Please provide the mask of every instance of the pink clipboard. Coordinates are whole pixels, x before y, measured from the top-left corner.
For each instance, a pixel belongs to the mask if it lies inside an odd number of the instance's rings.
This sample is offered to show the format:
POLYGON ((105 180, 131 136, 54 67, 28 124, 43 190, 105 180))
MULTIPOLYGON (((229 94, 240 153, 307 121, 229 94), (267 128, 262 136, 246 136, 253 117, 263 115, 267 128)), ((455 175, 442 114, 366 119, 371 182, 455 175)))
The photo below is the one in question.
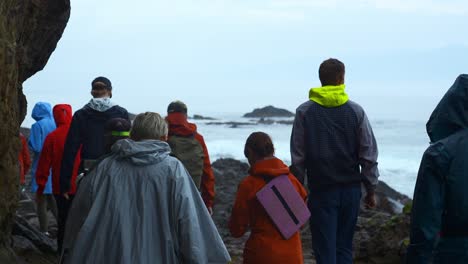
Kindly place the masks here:
POLYGON ((284 239, 290 239, 307 221, 311 215, 304 201, 289 179, 287 175, 282 175, 273 179, 256 194, 257 199, 262 205, 272 220, 284 239))

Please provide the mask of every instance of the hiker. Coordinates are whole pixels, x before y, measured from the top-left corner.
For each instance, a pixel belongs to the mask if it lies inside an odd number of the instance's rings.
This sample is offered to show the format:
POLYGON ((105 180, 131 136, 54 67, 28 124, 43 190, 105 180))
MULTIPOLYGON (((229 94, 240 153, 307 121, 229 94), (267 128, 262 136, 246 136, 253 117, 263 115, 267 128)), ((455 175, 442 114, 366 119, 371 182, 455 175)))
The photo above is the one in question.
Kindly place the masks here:
POLYGON ((256 194, 267 184, 265 177, 272 179, 282 175, 287 175, 300 197, 305 200, 306 195, 306 191, 301 184, 289 171, 288 167, 279 159, 274 156, 274 147, 270 137, 266 134, 261 132, 257 132, 250 135, 246 142, 244 152, 250 165, 249 176, 243 179, 238 188, 237 195, 229 223, 230 231, 233 237, 241 237, 250 229, 251 233, 249 238, 245 245, 243 256, 243 263, 292 263, 303 263, 303 258, 301 240, 299 232, 297 232, 288 240, 284 239, 262 206, 257 199, 256 194))
POLYGON ((20 173, 19 172, 20 178, 20 183, 21 191, 24 191, 24 186, 26 183, 25 175, 27 174, 31 166, 31 160, 29 150, 27 145, 27 141, 25 137, 21 132, 19 136, 21 144, 21 149, 18 157, 20 173))
POLYGON ((78 167, 80 163, 79 155, 76 156, 70 185, 71 189, 68 193, 70 199, 67 199, 61 195, 60 186, 60 168, 62 161, 64 147, 67 134, 70 127, 72 116, 72 109, 70 105, 66 104, 59 104, 53 107, 53 114, 57 128, 46 137, 39 159, 38 166, 35 176, 38 187, 37 192, 37 200, 42 199, 41 197, 44 191, 50 172, 52 173, 52 189, 58 211, 58 219, 57 217, 58 229, 57 238, 58 252, 60 252, 62 244, 67 215, 76 190, 76 185, 75 183, 78 172, 78 167))
POLYGON ((215 193, 214 189, 215 181, 214 174, 212 170, 209 155, 203 136, 197 132, 197 128, 195 124, 189 123, 187 119, 187 107, 182 101, 175 101, 170 103, 167 110, 168 114, 166 120, 169 125, 169 137, 168 142, 172 150, 171 154, 180 160, 184 164, 201 194, 206 206, 211 214, 213 214, 213 205, 215 193))
POLYGON ((468 187, 468 74, 463 74, 458 77, 453 85, 447 92, 433 112, 426 126, 431 144, 425 152, 421 162, 414 194, 411 217, 410 242, 407 254, 407 263, 468 263, 468 196, 466 195, 468 187))
MULTIPOLYGON (((32 118, 37 121, 31 126, 30 136, 28 142, 29 149, 33 152, 33 163, 31 171, 31 192, 36 194, 38 187, 34 175, 36 174, 39 158, 46 136, 51 132, 56 129, 56 126, 52 116, 51 104, 44 102, 37 102, 32 111, 32 118)), ((36 199, 38 220, 39 220, 40 231, 49 236, 48 227, 48 221, 47 210, 49 208, 57 219, 57 209, 55 200, 52 194, 52 181, 51 181, 50 172, 42 194, 35 196, 41 199, 36 199)))
POLYGON ((67 199, 70 188, 71 179, 73 174, 74 162, 78 152, 81 146, 81 161, 79 173, 82 173, 92 167, 95 161, 105 153, 104 127, 107 121, 113 118, 118 118, 129 119, 127 110, 115 104, 111 101, 112 93, 112 85, 109 79, 102 77, 96 77, 91 84, 92 88, 91 93, 93 97, 90 102, 74 114, 66 140, 60 174, 60 190, 67 199))
POLYGON ((105 154, 107 154, 111 153, 111 149, 112 145, 116 143, 119 140, 128 138, 130 134, 131 127, 131 123, 129 120, 121 118, 114 118, 110 120, 105 124, 105 154))
POLYGON ((118 140, 113 146, 111 155, 103 160, 81 181, 71 209, 65 235, 63 255, 64 263, 219 263, 227 263, 231 259, 196 187, 181 162, 170 155, 170 146, 166 143, 168 130, 165 120, 158 113, 146 112, 135 117, 129 139, 118 140))
POLYGON ((291 138, 291 146, 292 168, 297 178, 303 183, 306 177, 310 194, 308 200, 308 204, 311 214, 310 226, 312 235, 313 249, 318 264, 325 263, 352 263, 352 241, 360 207, 361 191, 361 183, 365 183, 366 195, 364 201, 367 207, 376 207, 375 190, 378 183, 379 174, 377 164, 378 149, 372 129, 364 110, 356 103, 349 100, 345 90, 345 65, 337 59, 329 59, 320 64, 319 75, 322 87, 310 89, 309 100, 297 108, 291 138))

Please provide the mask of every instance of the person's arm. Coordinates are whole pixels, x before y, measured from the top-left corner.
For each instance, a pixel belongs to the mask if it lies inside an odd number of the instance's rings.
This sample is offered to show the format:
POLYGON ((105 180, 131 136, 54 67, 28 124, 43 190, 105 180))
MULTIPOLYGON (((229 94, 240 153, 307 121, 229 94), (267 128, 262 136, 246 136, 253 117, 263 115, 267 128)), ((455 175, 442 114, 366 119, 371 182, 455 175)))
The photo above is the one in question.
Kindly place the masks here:
POLYGON ((210 160, 208 151, 204 140, 202 136, 197 133, 195 136, 196 140, 200 143, 203 149, 204 154, 203 171, 201 182, 201 195, 204 201, 207 208, 209 209, 210 213, 212 213, 213 204, 214 200, 215 192, 215 179, 210 160))
POLYGON ((80 148, 82 142, 81 135, 80 121, 75 114, 73 117, 67 136, 63 155, 60 173, 60 190, 62 194, 67 194, 70 190, 70 188, 73 171, 76 156, 80 148))
POLYGON ((22 149, 20 154, 22 157, 23 174, 21 175, 20 182, 21 184, 25 184, 25 174, 27 174, 31 167, 31 159, 29 151, 25 137, 22 135, 21 134, 21 139, 22 149))
POLYGON ((243 181, 239 186, 237 193, 235 202, 233 206, 231 216, 229 222, 229 229, 232 236, 236 238, 242 237, 249 229, 249 211, 248 204, 249 192, 248 187, 243 181))
POLYGON ((425 153, 422 160, 418 174, 417 181, 414 194, 411 217, 410 238, 410 243, 407 254, 407 263, 429 263, 441 229, 441 224, 445 201, 444 200, 445 193, 444 184, 444 175, 449 171, 449 157, 444 151, 442 146, 438 144, 430 147, 425 153))
POLYGON ((39 159, 37 168, 35 177, 36 177, 36 182, 38 186, 37 193, 37 194, 42 195, 50 175, 50 169, 52 166, 52 154, 53 148, 52 141, 50 136, 51 135, 47 136, 42 149, 39 159))
POLYGON ((358 133, 359 139, 359 162, 361 169, 361 175, 364 182, 364 185, 368 194, 374 194, 378 183, 378 179, 379 175, 377 157, 378 159, 378 148, 377 144, 372 128, 368 119, 365 113, 363 111, 363 116, 360 124, 358 133))
POLYGON ((291 171, 296 178, 303 184, 305 179, 306 172, 306 168, 305 164, 306 160, 306 145, 305 138, 304 117, 303 108, 302 106, 297 109, 292 130, 290 145, 291 159, 291 171))
POLYGON ((42 142, 43 137, 41 127, 40 129, 40 124, 36 123, 34 123, 31 128, 30 135, 28 142, 29 149, 36 155, 38 155, 40 152, 42 148, 43 140, 42 142))

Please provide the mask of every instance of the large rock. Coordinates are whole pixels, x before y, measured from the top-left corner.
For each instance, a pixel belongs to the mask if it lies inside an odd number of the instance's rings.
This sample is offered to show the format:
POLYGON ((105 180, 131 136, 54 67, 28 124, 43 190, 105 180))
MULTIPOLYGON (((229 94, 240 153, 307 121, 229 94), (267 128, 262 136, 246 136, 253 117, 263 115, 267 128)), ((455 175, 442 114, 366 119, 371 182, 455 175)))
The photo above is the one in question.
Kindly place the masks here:
POLYGON ((254 109, 253 112, 245 114, 243 117, 252 118, 259 118, 278 117, 295 117, 294 113, 291 112, 285 109, 276 108, 272 106, 265 106, 267 107, 254 109))
MULTIPOLYGON (((381 182, 376 192, 378 200, 377 208, 370 210, 365 209, 362 204, 360 214, 353 243, 354 247, 354 255, 355 263, 400 263, 402 253, 404 252, 404 246, 409 234, 409 210, 404 210, 404 213, 399 213, 402 211, 399 204, 411 201, 410 199, 394 190, 386 184, 381 182)), ((233 263, 242 263, 242 254, 245 241, 248 239, 249 233, 240 239, 235 239, 231 237, 227 225, 235 198, 238 186, 241 180, 248 175, 249 164, 233 159, 221 159, 216 161, 212 165, 216 180, 216 186, 215 207, 213 218, 224 241, 233 259, 233 263)), ((311 248, 311 235, 308 226, 305 226, 302 232, 302 238, 304 259, 305 263, 316 263, 311 248)))
POLYGON ((0 263, 13 263, 18 260, 11 257, 11 252, 8 248, 13 220, 18 198, 18 167, 17 160, 20 143, 18 139, 19 127, 26 114, 26 100, 22 91, 22 83, 37 72, 43 69, 50 56, 55 49, 58 41, 61 37, 70 15, 70 0, 0 0, 0 119, 2 123, 0 127, 0 175, 2 179, 0 187, 0 263))

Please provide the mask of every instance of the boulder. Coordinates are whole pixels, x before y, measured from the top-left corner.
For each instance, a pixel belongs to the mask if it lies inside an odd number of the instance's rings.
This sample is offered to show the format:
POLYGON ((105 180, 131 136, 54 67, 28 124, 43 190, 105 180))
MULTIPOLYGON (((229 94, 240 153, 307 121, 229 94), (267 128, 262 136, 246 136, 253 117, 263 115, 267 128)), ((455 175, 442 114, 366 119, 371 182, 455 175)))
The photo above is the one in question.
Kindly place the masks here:
POLYGON ((216 119, 211 117, 207 117, 200 115, 195 114, 192 118, 192 119, 197 120, 216 120, 216 119))
POLYGON ((262 118, 281 117, 295 117, 294 113, 291 112, 285 109, 276 108, 273 106, 266 106, 266 107, 254 109, 253 112, 248 113, 243 116, 243 117, 250 118, 262 118))

